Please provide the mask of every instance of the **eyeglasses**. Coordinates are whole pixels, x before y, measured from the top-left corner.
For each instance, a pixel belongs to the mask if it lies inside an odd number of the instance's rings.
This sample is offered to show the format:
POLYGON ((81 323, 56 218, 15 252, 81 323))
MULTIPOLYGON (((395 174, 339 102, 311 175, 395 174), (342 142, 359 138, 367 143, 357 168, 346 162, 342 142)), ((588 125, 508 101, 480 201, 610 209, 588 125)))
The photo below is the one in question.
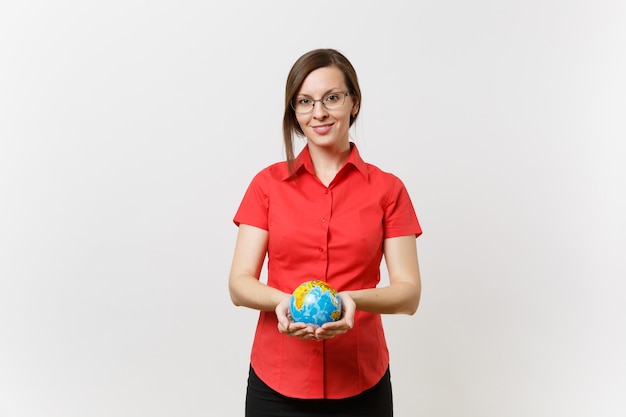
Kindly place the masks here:
POLYGON ((318 101, 308 97, 297 97, 291 101, 291 107, 296 113, 303 114, 310 113, 314 108, 315 103, 319 101, 326 110, 336 110, 342 107, 345 102, 345 97, 352 94, 349 92, 333 92, 328 94, 318 101))

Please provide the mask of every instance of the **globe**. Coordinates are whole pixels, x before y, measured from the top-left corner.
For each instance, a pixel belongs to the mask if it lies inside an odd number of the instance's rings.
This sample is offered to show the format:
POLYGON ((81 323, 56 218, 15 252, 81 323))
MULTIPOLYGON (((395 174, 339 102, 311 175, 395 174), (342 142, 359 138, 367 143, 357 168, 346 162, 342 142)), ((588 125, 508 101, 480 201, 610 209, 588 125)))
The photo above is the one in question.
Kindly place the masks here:
POLYGON ((342 310, 341 300, 336 290, 329 283, 319 280, 312 280, 300 284, 294 291, 290 300, 290 309, 291 319, 295 322, 300 322, 316 326, 320 326, 325 323, 339 320, 341 318, 342 310))

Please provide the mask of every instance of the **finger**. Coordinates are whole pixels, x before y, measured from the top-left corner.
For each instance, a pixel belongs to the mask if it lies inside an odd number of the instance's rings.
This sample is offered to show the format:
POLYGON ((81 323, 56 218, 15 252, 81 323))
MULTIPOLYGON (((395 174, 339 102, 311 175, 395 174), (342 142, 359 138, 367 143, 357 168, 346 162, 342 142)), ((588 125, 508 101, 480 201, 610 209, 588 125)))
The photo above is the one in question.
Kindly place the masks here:
POLYGON ((355 310, 354 305, 348 305, 344 311, 344 314, 342 318, 342 321, 344 321, 348 328, 352 328, 354 325, 354 320, 355 310))
POLYGON ((289 322, 285 323, 284 323, 281 321, 279 321, 277 325, 278 331, 281 333, 289 333, 289 322))
POLYGON ((303 323, 296 323, 290 322, 286 328, 279 323, 278 328, 280 332, 290 336, 302 338, 306 338, 306 337, 314 334, 314 329, 307 325, 303 323))
POLYGON ((304 331, 300 331, 293 333, 292 334, 292 335, 301 339, 308 340, 310 340, 315 339, 315 335, 314 332, 310 332, 305 330, 304 331))
POLYGON ((279 329, 283 328, 283 331, 288 332, 291 325, 291 323, 288 319, 284 318, 279 318, 279 324, 278 322, 279 329))
POLYGON ((341 331, 345 332, 350 329, 352 328, 352 327, 347 318, 342 318, 342 319, 336 322, 332 322, 326 323, 321 327, 324 331, 341 331))

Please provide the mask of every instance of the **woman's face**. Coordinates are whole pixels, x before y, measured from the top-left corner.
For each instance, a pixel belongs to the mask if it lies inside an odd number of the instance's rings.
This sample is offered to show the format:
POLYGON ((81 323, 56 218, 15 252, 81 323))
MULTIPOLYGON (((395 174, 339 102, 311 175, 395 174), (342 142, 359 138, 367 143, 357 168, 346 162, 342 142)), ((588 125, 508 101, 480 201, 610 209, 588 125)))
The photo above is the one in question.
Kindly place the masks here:
MULTIPOLYGON (((328 148, 344 148, 349 142, 350 116, 356 114, 358 108, 351 96, 347 96, 342 107, 334 110, 328 110, 323 106, 321 101, 316 101, 312 111, 304 114, 296 113, 296 118, 310 145, 328 148)), ((336 67, 332 66, 317 69, 310 73, 305 79, 295 99, 298 100, 304 98, 311 100, 320 100, 332 93, 343 93, 348 92, 343 73, 336 67)))

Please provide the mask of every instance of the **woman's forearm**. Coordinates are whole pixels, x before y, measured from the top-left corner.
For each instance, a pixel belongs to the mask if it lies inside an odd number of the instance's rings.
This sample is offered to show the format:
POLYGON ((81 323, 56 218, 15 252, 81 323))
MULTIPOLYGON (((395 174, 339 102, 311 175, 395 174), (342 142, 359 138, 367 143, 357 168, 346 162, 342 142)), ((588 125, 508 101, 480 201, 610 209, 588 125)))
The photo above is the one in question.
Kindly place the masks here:
POLYGON ((263 283, 254 277, 242 274, 231 276, 229 280, 229 289, 232 302, 237 306, 243 306, 264 311, 272 311, 283 299, 289 295, 263 283))
POLYGON ((383 314, 407 314, 411 315, 415 313, 418 307, 421 293, 421 289, 419 284, 408 282, 398 282, 386 287, 349 291, 347 292, 355 302, 357 310, 383 314))

